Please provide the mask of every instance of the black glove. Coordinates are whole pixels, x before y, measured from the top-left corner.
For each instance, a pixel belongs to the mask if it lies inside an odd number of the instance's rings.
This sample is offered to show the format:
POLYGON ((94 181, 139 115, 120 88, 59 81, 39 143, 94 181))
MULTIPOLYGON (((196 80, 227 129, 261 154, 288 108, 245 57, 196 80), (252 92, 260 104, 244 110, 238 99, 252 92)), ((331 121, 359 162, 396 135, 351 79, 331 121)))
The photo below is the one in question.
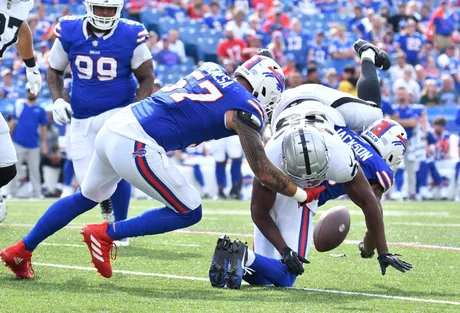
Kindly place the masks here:
POLYGON ((379 262, 381 269, 382 275, 385 275, 386 271, 386 268, 390 265, 403 273, 412 269, 412 265, 404 261, 399 259, 397 256, 401 256, 397 254, 386 253, 382 253, 377 258, 379 262))
POLYGON ((311 263, 303 257, 299 255, 289 247, 285 247, 283 253, 283 257, 282 261, 285 265, 288 271, 296 275, 302 275, 304 271, 304 269, 302 263, 311 263))

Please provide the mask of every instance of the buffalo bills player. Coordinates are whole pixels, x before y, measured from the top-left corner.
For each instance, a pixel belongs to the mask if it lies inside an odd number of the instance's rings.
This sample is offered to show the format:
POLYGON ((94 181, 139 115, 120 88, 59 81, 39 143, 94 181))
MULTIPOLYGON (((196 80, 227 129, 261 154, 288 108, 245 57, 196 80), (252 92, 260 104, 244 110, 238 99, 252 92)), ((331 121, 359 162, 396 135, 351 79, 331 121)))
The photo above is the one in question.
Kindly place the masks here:
MULTIPOLYGON (((244 280, 253 285, 272 285, 286 287, 291 287, 295 281, 297 276, 304 272, 302 263, 309 263, 306 259, 311 244, 313 229, 313 218, 318 208, 330 200, 348 194, 352 200, 366 212, 369 202, 367 197, 373 193, 381 211, 382 209, 380 201, 383 194, 391 187, 393 180, 393 171, 400 164, 407 147, 407 137, 404 130, 398 123, 391 120, 378 120, 368 127, 360 136, 346 127, 336 127, 337 132, 344 143, 348 144, 356 153, 363 175, 359 174, 349 183, 337 183, 330 181, 325 181, 321 184, 326 188, 319 196, 318 201, 311 202, 300 208, 296 202, 281 195, 273 195, 257 182, 254 183, 253 195, 251 205, 251 214, 255 223, 254 238, 254 251, 247 251, 247 258, 244 265, 247 269, 244 280)), ((368 231, 359 246, 362 258, 371 258, 374 254, 375 242, 372 236, 368 231)), ((393 256, 393 262, 382 262, 381 255, 379 259, 384 275, 388 264, 403 272, 411 269, 411 265, 393 256)), ((222 247, 227 247, 231 250, 232 245, 228 236, 220 239, 222 247)), ((233 254, 227 250, 230 260, 233 254)), ((225 253, 224 248, 219 249, 225 253)))
MULTIPOLYGON (((34 1, 8 0, 0 1, 0 61, 3 57, 5 52, 14 44, 16 49, 26 66, 26 76, 31 88, 30 89, 32 94, 37 95, 41 89, 42 81, 34 56, 32 33, 30 28, 26 20, 34 4, 34 1)), ((2 114, 0 114, 0 188, 9 183, 16 176, 16 169, 15 164, 17 161, 16 152, 9 133, 9 128, 2 114)), ((0 196, 0 223, 5 219, 7 208, 2 196, 0 196)))
POLYGON ((166 86, 148 98, 128 106, 108 120, 97 135, 95 151, 80 191, 71 196, 61 199, 52 205, 23 240, 1 252, 2 259, 17 277, 32 278, 34 274, 31 264, 32 253, 39 243, 66 225, 76 217, 96 206, 98 202, 111 196, 117 187, 117 183, 123 178, 145 193, 163 203, 163 207, 150 209, 135 217, 111 224, 105 223, 84 226, 82 233, 92 256, 92 261, 100 274, 107 278, 112 276, 112 267, 110 261, 110 252, 114 239, 159 234, 194 225, 201 220, 202 210, 199 192, 189 184, 167 156, 166 152, 180 149, 209 140, 222 138, 238 134, 249 164, 255 175, 264 186, 294 199, 301 203, 309 202, 307 191, 299 187, 269 161, 264 151, 261 135, 265 125, 265 116, 279 99, 284 89, 284 76, 279 65, 270 58, 256 55, 235 70, 234 79, 230 78, 222 67, 214 63, 207 63, 174 84, 166 86))
MULTIPOLYGON (((153 67, 151 54, 145 43, 147 38, 147 32, 142 24, 132 21, 120 18, 124 0, 85 0, 87 15, 80 18, 72 16, 63 17, 55 28, 56 40, 53 45, 49 59, 48 80, 50 92, 54 102, 54 120, 59 124, 69 123, 72 112, 71 135, 72 158, 77 180, 81 184, 86 174, 94 149, 96 135, 106 120, 123 107, 137 100, 141 100, 151 95, 153 88, 153 67), (70 104, 63 99, 63 72, 69 63, 72 71, 73 83, 70 104)), ((112 201, 103 198, 101 204, 104 220, 113 221, 112 202, 116 220, 126 219, 131 191, 131 187, 126 181, 122 180, 112 198, 112 201)))

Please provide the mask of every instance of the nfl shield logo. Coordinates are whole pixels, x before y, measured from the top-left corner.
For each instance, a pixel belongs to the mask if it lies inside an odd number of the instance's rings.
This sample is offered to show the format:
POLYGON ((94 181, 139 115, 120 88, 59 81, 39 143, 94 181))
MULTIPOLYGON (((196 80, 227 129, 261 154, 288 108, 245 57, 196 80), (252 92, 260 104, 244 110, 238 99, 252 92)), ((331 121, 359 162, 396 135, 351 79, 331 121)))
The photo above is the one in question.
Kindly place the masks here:
POLYGON ((7 5, 7 9, 11 9, 11 5, 12 6, 10 2, 8 2, 7 5))
POLYGON ((94 40, 92 43, 93 46, 96 47, 98 46, 98 41, 94 40))

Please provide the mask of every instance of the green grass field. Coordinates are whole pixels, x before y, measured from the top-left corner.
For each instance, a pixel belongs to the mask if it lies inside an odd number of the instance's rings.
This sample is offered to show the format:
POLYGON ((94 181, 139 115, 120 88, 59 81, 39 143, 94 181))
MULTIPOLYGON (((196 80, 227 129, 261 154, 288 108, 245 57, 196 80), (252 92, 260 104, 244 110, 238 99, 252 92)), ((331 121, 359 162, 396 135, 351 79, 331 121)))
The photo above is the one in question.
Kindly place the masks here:
MULTIPOLYGON (((4 267, 0 267, 0 312, 252 312, 460 312, 460 204, 444 202, 406 203, 384 202, 386 230, 391 252, 403 254, 403 259, 412 263, 415 269, 405 274, 389 269, 386 276, 382 277, 376 259, 364 260, 359 257, 355 241, 360 240, 365 229, 364 220, 358 208, 347 202, 352 215, 352 226, 346 242, 332 252, 347 254, 342 258, 332 258, 329 253, 319 253, 312 249, 308 258, 311 262, 306 268, 305 273, 295 282, 296 289, 250 287, 246 285, 240 290, 212 289, 207 279, 207 273, 218 233, 231 233, 250 243, 253 228, 247 202, 216 202, 204 202, 203 221, 186 231, 133 239, 130 247, 120 247, 117 260, 113 261, 114 274, 111 279, 104 279, 95 273, 90 262, 90 256, 79 232, 84 224, 101 222, 99 208, 84 214, 64 229, 48 239, 35 251, 33 259, 36 276, 32 281, 18 280, 4 267)), ((0 227, 0 249, 15 243, 25 235, 52 201, 8 201, 9 215, 0 227)), ((153 205, 151 201, 133 201, 130 210, 130 217, 153 205)), ((328 208, 345 202, 331 202, 328 208)))

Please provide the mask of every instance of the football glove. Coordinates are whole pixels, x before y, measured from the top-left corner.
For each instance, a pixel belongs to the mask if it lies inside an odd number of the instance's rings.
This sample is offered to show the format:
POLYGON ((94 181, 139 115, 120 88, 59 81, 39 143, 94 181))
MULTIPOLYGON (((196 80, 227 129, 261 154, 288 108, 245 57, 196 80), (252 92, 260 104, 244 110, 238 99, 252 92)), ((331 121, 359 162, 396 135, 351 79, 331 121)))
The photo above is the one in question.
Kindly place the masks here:
POLYGON ((318 200, 319 197, 322 191, 323 191, 327 188, 323 185, 312 188, 308 188, 304 189, 306 191, 307 195, 307 199, 305 202, 301 203, 299 203, 299 207, 306 205, 306 204, 316 200, 318 200))
POLYGON ((33 67, 26 67, 26 74, 27 80, 30 85, 30 92, 35 95, 38 95, 42 86, 42 78, 38 68, 38 64, 33 67))
POLYGON ((299 255, 289 247, 285 247, 283 253, 282 257, 282 261, 285 265, 288 271, 298 276, 303 274, 304 270, 302 263, 311 263, 303 257, 299 255))
POLYGON ((72 113, 72 110, 70 104, 61 98, 59 98, 54 102, 53 107, 53 118, 56 123, 60 125, 62 125, 70 122, 70 118, 72 113))
POLYGON ((388 266, 391 266, 400 271, 403 272, 403 273, 412 269, 412 265, 398 258, 401 255, 396 254, 386 253, 382 253, 377 258, 379 262, 381 269, 382 275, 386 275, 386 270, 388 266))

